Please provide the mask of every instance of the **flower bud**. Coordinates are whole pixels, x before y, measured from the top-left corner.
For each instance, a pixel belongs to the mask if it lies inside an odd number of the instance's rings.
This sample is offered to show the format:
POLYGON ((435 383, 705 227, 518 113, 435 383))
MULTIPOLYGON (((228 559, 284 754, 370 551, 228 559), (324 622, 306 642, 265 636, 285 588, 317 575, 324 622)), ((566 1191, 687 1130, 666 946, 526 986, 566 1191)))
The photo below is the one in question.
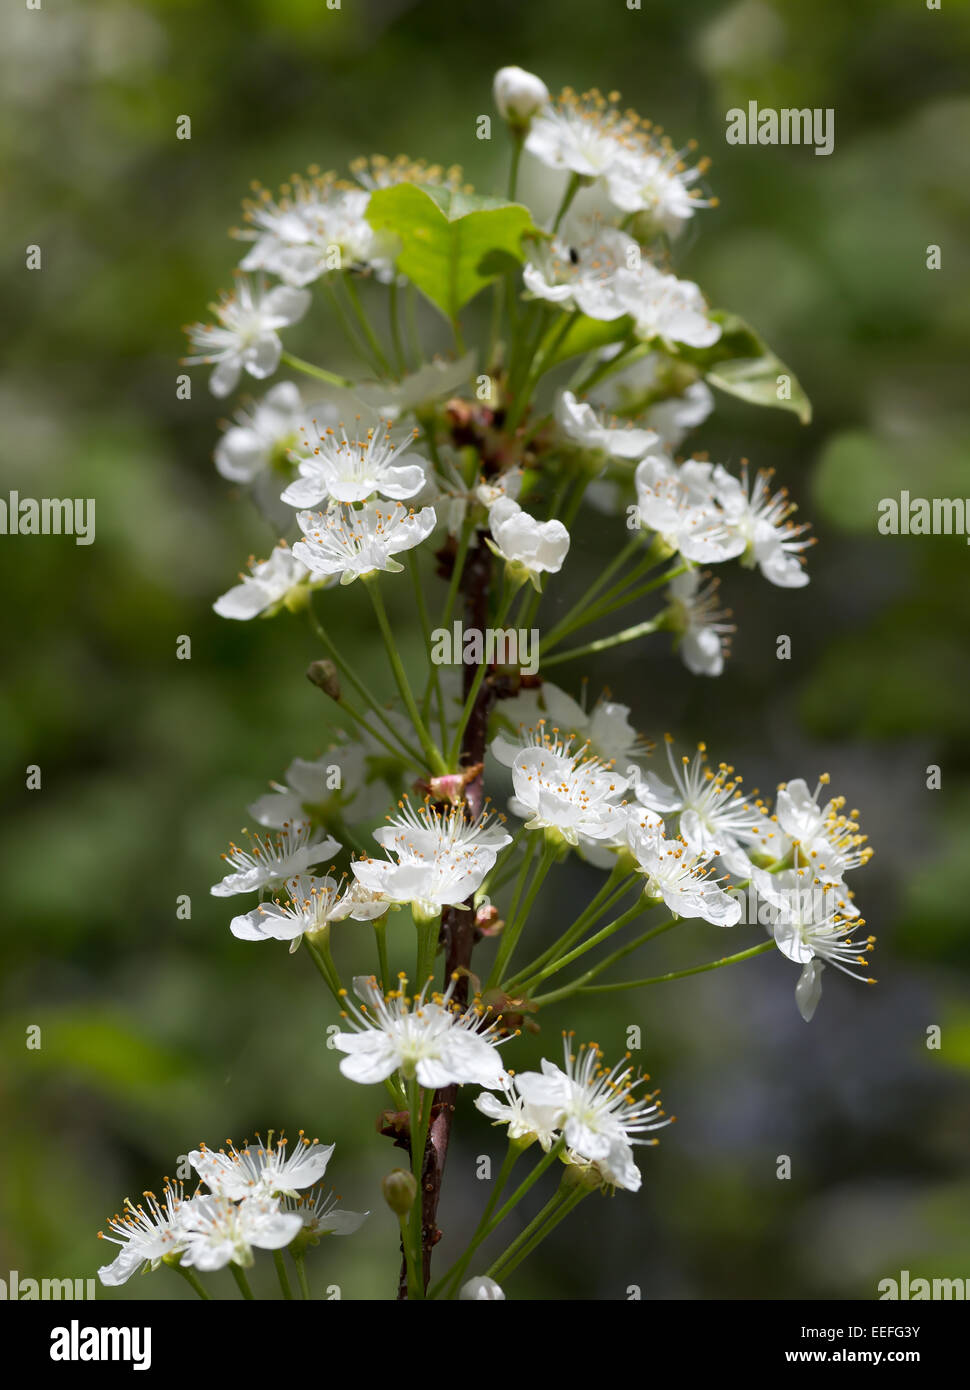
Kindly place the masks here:
POLYGON ((505 1294, 499 1285, 491 1278, 483 1275, 474 1277, 469 1280, 460 1288, 459 1301, 505 1301, 505 1294))
POLYGON ((521 130, 527 127, 536 111, 549 101, 549 91, 541 79, 517 66, 507 66, 496 71, 493 83, 493 95, 495 104, 501 115, 513 128, 521 130))
POLYGON ((382 1191, 385 1201, 394 1213, 403 1218, 410 1210, 417 1194, 417 1184, 413 1174, 402 1169, 394 1169, 382 1181, 382 1191))
POLYGON ((321 659, 311 663, 306 672, 308 679, 338 703, 341 697, 341 689, 336 665, 331 660, 321 659))
POLYGON ((476 908, 475 921, 476 929, 485 937, 493 937, 499 935, 505 926, 505 922, 500 918, 499 911, 494 905, 484 903, 476 908))

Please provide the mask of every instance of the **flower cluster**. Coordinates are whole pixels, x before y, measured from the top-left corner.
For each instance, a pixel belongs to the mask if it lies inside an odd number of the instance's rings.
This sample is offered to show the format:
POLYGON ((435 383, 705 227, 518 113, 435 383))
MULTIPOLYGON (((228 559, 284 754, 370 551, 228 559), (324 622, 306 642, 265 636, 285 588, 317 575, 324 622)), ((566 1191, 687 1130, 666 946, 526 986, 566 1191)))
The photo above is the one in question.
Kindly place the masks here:
POLYGON ((217 1153, 203 1146, 187 1155, 201 1182, 193 1196, 185 1197, 183 1183, 166 1180, 161 1200, 147 1191, 141 1204, 125 1199, 123 1210, 107 1222, 111 1235, 100 1233, 101 1238, 120 1247, 117 1257, 97 1271, 103 1285, 123 1285, 136 1271, 155 1269, 163 1262, 207 1274, 231 1265, 244 1269, 254 1264, 254 1250, 277 1251, 289 1246, 296 1255, 325 1234, 349 1234, 358 1229, 368 1214, 343 1210, 335 1196, 319 1186, 335 1147, 310 1140, 301 1132, 291 1153, 285 1135, 245 1143, 239 1150, 231 1142, 217 1153))
MULTIPOLYGON (((315 167, 272 193, 256 185, 234 237, 247 244, 234 291, 213 305, 214 323, 191 326, 192 363, 209 363, 214 395, 284 368, 311 380, 313 398, 285 379, 235 411, 214 452, 218 473, 253 500, 275 533, 272 545, 213 606, 225 618, 304 617, 325 652, 306 672, 343 722, 332 754, 297 759, 248 809, 260 830, 229 850, 215 896, 259 895, 229 926, 236 939, 305 945, 341 1016, 328 1041, 347 1080, 384 1087, 392 1102, 377 1126, 411 1157, 381 1185, 399 1226, 408 1294, 497 1301, 518 1261, 590 1192, 641 1187, 635 1151, 670 1121, 629 1054, 609 1067, 599 1046, 565 1040, 563 1063, 513 1071, 516 1039, 553 1005, 592 990, 638 988, 778 951, 799 966, 796 1006, 811 1019, 827 964, 858 978, 873 945, 845 880, 871 857, 856 811, 800 779, 780 784, 773 799, 748 789, 733 765, 665 744, 666 766, 658 769, 626 706, 607 693, 589 706, 547 678, 548 668, 666 632, 692 676, 721 676, 734 627, 709 568, 733 562, 787 591, 807 585, 808 528, 769 468, 729 470, 688 439, 715 409, 715 389, 810 416, 797 379, 739 316, 717 307, 672 265, 677 239, 698 212, 717 205, 706 189, 707 165, 609 94, 549 91, 540 77, 510 66, 496 73, 493 92, 513 150, 507 200, 478 197, 456 170, 401 158, 356 161, 348 178, 315 167), (507 1133, 510 1153, 470 1247, 438 1281, 427 1278, 452 1107, 442 1089, 477 1086, 476 1110, 507 1133), (684 919, 767 929, 757 945, 668 975, 590 983, 684 919), (556 1159, 565 1166, 540 1230, 468 1279, 471 1255, 556 1159), (535 929, 545 875, 574 851, 605 878, 551 938, 535 929), (549 594, 591 515, 620 533, 608 561, 548 623, 549 594), (311 288, 325 285, 332 333, 364 364, 354 379, 283 350, 284 329, 312 339, 311 288), (466 345, 465 305, 486 289, 493 296, 487 340, 466 345), (558 206, 547 218, 529 208, 538 165, 558 176, 558 206), (534 1175, 498 1204, 509 1169, 534 1144, 541 1153, 534 1175), (357 658, 374 637, 395 690, 391 702, 357 658), (425 662, 397 640, 401 606, 412 600, 425 662), (505 779, 513 825, 491 810, 486 788, 505 779), (652 606, 612 632, 605 625, 646 599, 652 606), (356 973, 366 944, 375 948, 373 973, 356 973), (661 921, 639 936, 631 924, 654 911, 661 921)), ((110 1223, 123 1252, 101 1277, 119 1283, 141 1264, 169 1260, 185 1271, 249 1263, 254 1248, 301 1250, 317 1236, 360 1224, 317 1189, 332 1149, 303 1143, 289 1156, 280 1142, 189 1155, 208 1191, 186 1199, 179 1183, 110 1223)))

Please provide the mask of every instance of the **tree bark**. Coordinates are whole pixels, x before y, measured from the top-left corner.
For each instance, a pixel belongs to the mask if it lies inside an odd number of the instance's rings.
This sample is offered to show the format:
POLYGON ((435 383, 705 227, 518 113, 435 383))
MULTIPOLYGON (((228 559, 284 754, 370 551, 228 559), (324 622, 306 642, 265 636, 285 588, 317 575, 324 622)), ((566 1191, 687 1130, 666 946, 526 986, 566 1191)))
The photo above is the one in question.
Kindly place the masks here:
MULTIPOLYGON (((422 1204, 422 1258, 425 1289, 429 1284, 432 1252, 441 1235, 436 1220, 458 1089, 450 1085, 436 1092, 423 1162, 420 1199, 422 1204)), ((488 625, 492 556, 479 531, 476 546, 469 551, 461 581, 468 625, 484 633, 488 625)), ((444 909, 440 934, 445 953, 444 983, 446 987, 455 971, 469 968, 475 941, 474 901, 470 898, 464 906, 444 909)), ((463 735, 460 760, 463 766, 471 767, 484 762, 488 721, 493 692, 487 677, 483 681, 463 735)), ((465 787, 466 807, 471 818, 479 816, 484 803, 483 777, 481 773, 465 787)), ((453 998, 462 1005, 468 1002, 468 977, 463 974, 456 983, 453 998)), ((476 674, 474 665, 463 666, 463 694, 466 699, 476 674)), ((407 1296, 406 1268, 399 1284, 399 1299, 407 1296)))

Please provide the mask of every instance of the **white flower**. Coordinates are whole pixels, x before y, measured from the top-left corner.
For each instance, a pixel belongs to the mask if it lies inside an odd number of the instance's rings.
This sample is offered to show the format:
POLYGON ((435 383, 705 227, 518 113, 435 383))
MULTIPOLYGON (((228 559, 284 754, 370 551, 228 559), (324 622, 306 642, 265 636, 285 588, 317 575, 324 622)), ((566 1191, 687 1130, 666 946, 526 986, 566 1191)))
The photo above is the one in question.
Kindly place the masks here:
POLYGON ((284 542, 280 542, 266 561, 250 560, 250 574, 240 573, 241 582, 219 597, 213 605, 214 611, 223 618, 245 621, 264 614, 268 616, 283 606, 297 607, 307 590, 310 573, 306 566, 284 542))
POLYGON ((500 1088, 505 1099, 501 1100, 490 1091, 483 1091, 475 1099, 475 1107, 490 1119, 494 1125, 507 1125, 509 1142, 518 1140, 529 1141, 538 1140, 544 1152, 549 1152, 556 1140, 559 1123, 559 1114, 554 1106, 533 1105, 526 1101, 518 1091, 514 1076, 508 1073, 501 1078, 500 1088))
POLYGON ((644 259, 638 268, 619 271, 615 279, 614 291, 618 302, 633 318, 637 337, 646 340, 656 338, 700 348, 710 346, 719 340, 722 331, 720 325, 710 320, 704 298, 697 284, 663 273, 644 259))
POLYGON ((489 526, 492 538, 491 549, 510 565, 522 569, 537 590, 540 586, 539 575, 543 573, 556 573, 561 569, 570 545, 569 533, 563 523, 556 519, 540 522, 526 512, 510 497, 502 497, 489 509, 489 526))
POLYGON ((672 237, 678 234, 697 209, 716 205, 716 199, 704 199, 695 185, 707 170, 708 162, 702 159, 693 168, 686 164, 685 157, 693 148, 692 143, 686 150, 677 150, 666 137, 643 134, 620 157, 608 172, 606 180, 610 200, 624 213, 646 213, 654 227, 672 237))
POLYGON ((299 512, 296 520, 305 538, 295 543, 293 551, 316 579, 339 574, 341 585, 376 571, 399 572, 404 568, 393 556, 419 545, 433 530, 437 520, 434 508, 425 506, 418 513, 397 501, 390 505, 374 500, 357 509, 340 504, 331 506, 326 512, 299 512))
POLYGON ((636 1090, 650 1078, 636 1075, 627 1057, 611 1069, 605 1067, 601 1050, 594 1044, 581 1046, 577 1055, 571 1051, 572 1033, 564 1036, 564 1070, 543 1058, 540 1073, 528 1072, 517 1076, 518 1090, 528 1103, 551 1108, 557 1115, 569 1148, 588 1162, 608 1164, 612 1184, 636 1192, 642 1177, 633 1159, 633 1146, 658 1142, 640 1136, 670 1123, 658 1102, 659 1091, 636 1095, 636 1090))
POLYGON ((369 921, 380 917, 388 911, 390 901, 383 893, 370 891, 359 881, 353 878, 344 892, 342 906, 346 911, 346 915, 355 920, 369 921))
POLYGON ((247 227, 234 233, 241 239, 252 240, 254 244, 241 263, 242 270, 265 270, 279 276, 290 285, 306 286, 328 272, 348 269, 372 272, 385 281, 391 278, 398 241, 385 232, 377 232, 365 218, 371 192, 336 181, 332 173, 307 177, 296 175, 277 200, 264 190, 258 190, 259 197, 244 204, 247 227))
POLYGON ((788 518, 798 509, 790 500, 786 488, 771 494, 769 490, 770 470, 759 471, 750 487, 746 465, 740 482, 719 465, 713 471, 712 484, 727 524, 745 544, 742 563, 749 567, 757 566, 765 578, 779 587, 801 587, 810 583, 801 552, 814 543, 813 538, 801 539, 809 528, 808 523, 798 526, 788 518))
POLYGON ((856 812, 845 815, 845 797, 831 798, 822 805, 823 788, 829 783, 829 775, 823 773, 813 794, 803 779, 795 779, 779 787, 776 802, 776 818, 778 825, 790 842, 778 857, 796 844, 800 856, 817 878, 826 883, 840 883, 846 873, 867 863, 873 852, 867 844, 867 837, 861 834, 856 812))
POLYGON ((282 940, 291 942, 291 952, 298 947, 304 933, 312 933, 322 930, 329 922, 344 920, 356 905, 341 894, 341 884, 331 877, 319 878, 302 874, 286 881, 286 898, 262 903, 248 913, 233 918, 230 924, 231 933, 239 939, 255 941, 282 940))
POLYGON ((809 869, 797 867, 774 874, 755 869, 753 875, 758 892, 773 909, 768 929, 780 952, 803 968, 796 986, 796 1002, 804 1021, 810 1021, 821 997, 823 966, 830 965, 868 984, 874 984, 875 980, 859 971, 868 969, 867 953, 872 951, 876 939, 871 935, 861 942, 853 936, 865 923, 856 910, 827 888, 819 891, 809 869))
POLYGON ((258 506, 269 519, 288 525, 290 515, 278 500, 281 482, 292 475, 293 468, 288 452, 297 444, 299 431, 304 422, 305 412, 297 386, 290 382, 281 382, 274 386, 252 408, 236 411, 235 423, 226 428, 215 450, 214 456, 216 468, 220 475, 232 482, 251 487, 258 506))
POLYGON ((274 837, 247 834, 250 848, 244 850, 231 842, 229 853, 222 856, 233 871, 211 888, 212 894, 219 897, 254 891, 274 885, 302 874, 310 867, 332 857, 342 848, 338 841, 313 827, 310 821, 285 826, 280 834, 274 837))
POLYGON ((505 1294, 496 1281, 485 1275, 474 1276, 462 1285, 458 1296, 460 1301, 505 1301, 505 1294))
POLYGON ((558 734, 565 734, 583 741, 592 753, 604 762, 622 764, 645 756, 650 745, 630 724, 630 708, 601 696, 590 713, 551 681, 544 680, 540 689, 524 690, 498 705, 498 712, 518 729, 519 739, 512 741, 500 735, 492 741, 491 752, 503 766, 512 767, 518 752, 536 742, 535 734, 544 725, 558 734))
POLYGON ((426 161, 400 154, 392 158, 377 154, 369 156, 358 156, 350 162, 349 169, 359 184, 370 191, 406 183, 426 187, 444 188, 453 191, 461 191, 465 188, 461 166, 453 165, 446 169, 436 164, 429 165, 426 161))
POLYGON ((181 1264, 205 1272, 219 1270, 231 1262, 246 1268, 254 1263, 253 1248, 275 1250, 287 1246, 303 1227, 299 1215, 283 1213, 278 1200, 259 1196, 250 1196, 237 1203, 226 1196, 216 1194, 196 1197, 182 1209, 181 1232, 184 1245, 181 1264))
POLYGON ((575 222, 551 239, 538 243, 523 271, 523 281, 526 289, 532 296, 555 304, 564 309, 577 308, 589 317, 610 322, 629 312, 617 289, 621 273, 640 260, 639 245, 623 231, 596 223, 575 222))
POLYGON ((482 849, 448 851, 426 859, 407 857, 397 862, 363 857, 352 861, 351 869, 358 882, 376 901, 410 905, 417 914, 427 918, 437 916, 445 906, 460 906, 478 889, 495 862, 495 852, 482 849))
POLYGON ((335 1034, 332 1044, 347 1055, 339 1066, 343 1076, 366 1085, 383 1081, 397 1071, 430 1090, 453 1084, 476 1084, 486 1087, 499 1085, 504 1070, 496 1048, 502 1040, 497 1036, 497 1019, 486 1023, 487 1011, 475 1004, 463 1012, 450 1000, 458 977, 454 976, 445 994, 428 994, 428 983, 413 1000, 406 995, 407 978, 402 974, 400 988, 383 995, 374 978, 357 977, 354 982, 355 992, 364 1004, 344 1016, 354 1031, 335 1034))
POLYGON ((108 1220, 107 1225, 115 1234, 109 1236, 100 1231, 98 1237, 122 1248, 111 1264, 99 1267, 98 1274, 103 1286, 120 1286, 147 1263, 154 1270, 166 1255, 177 1253, 182 1247, 179 1219, 179 1211, 183 1201, 182 1183, 171 1184, 166 1180, 161 1204, 152 1192, 144 1192, 145 1204, 134 1204, 126 1197, 122 1211, 108 1220))
POLYGON ((665 739, 668 762, 674 786, 670 786, 653 772, 646 772, 634 788, 639 803, 662 816, 679 815, 679 833, 693 854, 720 857, 731 871, 747 875, 750 869, 746 850, 763 846, 770 833, 767 808, 760 800, 750 800, 741 789, 741 777, 731 765, 721 762, 714 769, 709 766, 705 744, 700 744, 692 760, 685 755, 676 760, 672 752, 673 741, 668 734, 665 739))
POLYGON ((662 455, 650 455, 638 465, 635 476, 638 509, 641 525, 656 532, 673 548, 695 563, 719 563, 736 557, 743 552, 746 543, 734 527, 730 526, 712 493, 711 480, 712 466, 702 461, 689 460, 678 466, 662 455))
POLYGON ((652 821, 644 821, 631 814, 627 826, 629 846, 645 879, 644 892, 649 898, 662 900, 674 915, 687 919, 700 918, 718 926, 729 927, 737 924, 741 915, 741 903, 722 890, 717 879, 712 878, 707 867, 714 855, 692 852, 684 839, 666 840, 652 821))
POLYGON ((577 845, 581 837, 601 841, 614 839, 625 820, 624 813, 614 800, 627 789, 627 778, 618 776, 609 765, 588 754, 585 743, 574 750, 570 739, 560 741, 555 735, 547 736, 541 726, 534 732, 534 741, 516 754, 512 766, 514 795, 509 804, 514 813, 526 820, 526 828, 554 830, 569 844, 577 845))
POLYGON ((486 813, 470 820, 462 803, 441 812, 429 803, 416 812, 406 796, 399 804, 401 812, 375 831, 373 836, 389 856, 393 854, 397 860, 373 860, 365 857, 354 860, 350 866, 358 882, 380 901, 408 904, 424 917, 437 916, 445 905, 460 905, 480 887, 485 876, 494 866, 498 851, 511 843, 512 837, 502 827, 501 820, 486 813))
POLYGON ((282 247, 278 257, 279 274, 286 282, 303 286, 334 270, 369 270, 385 283, 392 278, 394 260, 398 247, 397 239, 386 231, 376 231, 365 218, 371 194, 363 189, 336 189, 308 222, 308 235, 303 243, 282 247))
MULTIPOLYGON (((329 751, 314 760, 294 758, 286 769, 283 783, 269 782, 272 790, 260 797, 248 807, 249 814, 262 826, 278 829, 289 823, 310 817, 322 820, 329 805, 344 806, 355 800, 365 789, 365 750, 361 744, 349 741, 335 744, 329 751)), ((377 813, 376 801, 373 814, 377 813)))
POLYGON ((226 428, 215 450, 215 464, 220 475, 233 482, 248 484, 273 463, 275 456, 283 454, 296 443, 304 412, 298 388, 292 382, 279 382, 250 410, 239 410, 236 415, 237 424, 226 428))
POLYGON ((503 118, 515 127, 525 127, 537 110, 549 101, 550 94, 544 82, 537 76, 517 66, 506 66, 497 71, 493 80, 493 96, 496 107, 503 118))
MULTIPOLYGON (((643 414, 644 423, 658 432, 665 447, 669 450, 677 448, 689 431, 704 422, 714 409, 714 396, 704 380, 697 380, 671 396, 667 393, 675 383, 664 380, 671 366, 671 361, 658 352, 648 352, 605 378, 589 390, 590 398, 595 404, 628 416, 643 414)), ((602 348, 600 355, 601 361, 610 361, 620 350, 620 345, 615 344, 602 348)))
POLYGON ((730 648, 730 635, 736 631, 736 625, 720 621, 731 616, 730 611, 718 608, 719 581, 692 568, 673 578, 667 586, 667 594, 673 611, 672 626, 680 635, 678 650, 685 665, 692 674, 716 677, 722 674, 725 660, 730 648), (703 585, 704 578, 710 581, 703 585))
POLYGON ((193 347, 199 349, 199 355, 184 359, 187 366, 199 363, 216 364, 209 383, 212 393, 220 397, 228 395, 235 387, 243 368, 259 380, 270 376, 279 364, 282 348, 278 330, 301 319, 309 306, 311 296, 308 291, 281 286, 268 290, 261 280, 254 285, 244 276, 239 276, 234 292, 221 294, 220 303, 210 306, 219 321, 218 327, 196 324, 187 329, 193 347))
POLYGON ((318 1193, 284 1196, 280 1208, 286 1213, 294 1213, 299 1216, 303 1224, 303 1230, 311 1245, 317 1244, 323 1235, 345 1235, 355 1233, 367 1218, 370 1212, 358 1213, 338 1207, 339 1198, 335 1193, 322 1190, 318 1193))
POLYGON ((397 442, 393 441, 389 424, 356 431, 351 439, 342 424, 335 430, 328 426, 321 432, 314 421, 316 443, 305 437, 301 446, 311 452, 298 460, 298 476, 281 495, 282 501, 296 508, 312 508, 327 498, 340 503, 362 502, 376 494, 399 501, 412 497, 425 485, 427 461, 411 450, 416 429, 397 442))
POLYGON ((633 427, 631 423, 613 419, 606 421, 598 415, 590 404, 579 402, 571 391, 563 390, 557 399, 555 411, 556 422, 567 436, 585 450, 599 451, 610 457, 630 460, 643 458, 647 451, 659 442, 659 436, 655 431, 633 427))
POLYGON ((526 150, 550 168, 568 171, 592 180, 608 174, 630 148, 631 139, 640 124, 636 118, 620 112, 595 90, 579 96, 567 88, 556 101, 546 106, 534 117, 525 145, 526 150))
POLYGON ((483 812, 477 817, 469 817, 462 803, 442 810, 428 801, 416 811, 406 794, 399 803, 399 814, 387 817, 388 825, 374 830, 374 838, 385 851, 395 853, 399 858, 416 860, 450 854, 484 850, 493 854, 512 843, 512 836, 504 829, 504 817, 483 812))
POLYGON ((301 1130, 293 1153, 287 1153, 288 1140, 281 1134, 274 1144, 272 1131, 265 1146, 258 1135, 255 1146, 248 1142, 239 1150, 230 1141, 228 1150, 212 1151, 204 1145, 188 1154, 189 1162, 213 1194, 235 1200, 253 1197, 295 1196, 303 1189, 311 1186, 323 1177, 335 1145, 321 1145, 317 1139, 310 1141, 301 1130))

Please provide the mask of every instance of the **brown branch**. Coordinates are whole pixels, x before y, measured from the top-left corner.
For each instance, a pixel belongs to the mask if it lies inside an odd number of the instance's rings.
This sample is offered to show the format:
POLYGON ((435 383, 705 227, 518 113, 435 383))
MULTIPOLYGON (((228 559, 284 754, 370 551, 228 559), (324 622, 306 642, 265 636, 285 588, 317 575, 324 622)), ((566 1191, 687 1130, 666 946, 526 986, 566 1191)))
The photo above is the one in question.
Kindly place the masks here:
MULTIPOLYGON (((437 1225, 437 1214, 445 1165, 450 1142, 457 1090, 455 1085, 436 1091, 423 1163, 421 1188, 423 1277, 426 1289, 429 1282, 432 1252, 441 1235, 437 1225)), ((480 531, 475 547, 469 551, 461 581, 469 625, 484 632, 488 625, 492 557, 480 531)), ((473 899, 469 899, 463 907, 447 908, 442 915, 441 936, 445 950, 445 985, 456 971, 466 971, 470 964, 476 934, 473 899)), ((484 763, 488 721, 493 691, 487 678, 482 684, 463 736, 460 761, 465 768, 484 763)), ((469 816, 475 817, 481 812, 484 798, 482 773, 479 773, 464 789, 469 816)), ((453 997, 462 1005, 468 1001, 468 977, 463 972, 458 979, 453 997)), ((466 664, 463 669, 463 693, 466 699, 475 678, 475 666, 466 664)), ((402 1270, 398 1298, 407 1295, 406 1270, 402 1270)))

